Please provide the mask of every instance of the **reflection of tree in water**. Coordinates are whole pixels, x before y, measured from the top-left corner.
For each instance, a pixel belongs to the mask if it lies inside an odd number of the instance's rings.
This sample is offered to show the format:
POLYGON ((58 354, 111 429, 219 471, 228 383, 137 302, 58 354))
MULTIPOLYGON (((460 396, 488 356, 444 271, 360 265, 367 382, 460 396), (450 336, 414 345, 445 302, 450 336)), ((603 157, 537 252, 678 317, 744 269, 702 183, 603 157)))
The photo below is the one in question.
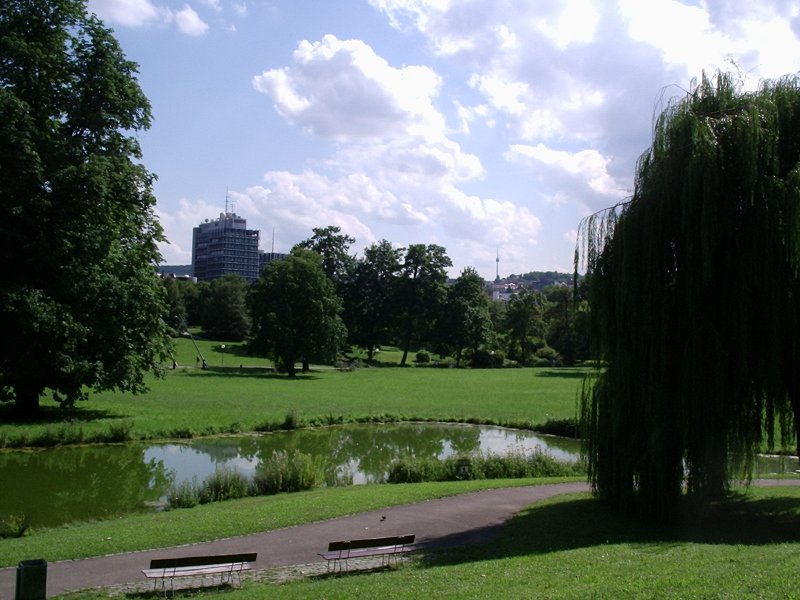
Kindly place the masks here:
POLYGON ((365 475, 368 481, 382 481, 391 462, 402 456, 437 458, 448 444, 458 452, 468 453, 478 449, 480 433, 478 427, 457 427, 427 424, 406 424, 341 426, 268 434, 260 437, 261 449, 260 456, 263 461, 276 450, 296 451, 325 458, 327 462, 326 475, 329 481, 341 466, 353 464, 365 475))
POLYGON ((144 456, 145 448, 137 443, 111 446, 97 446, 52 449, 34 452, 13 452, 0 454, 0 478, 4 483, 0 503, 0 515, 28 515, 34 527, 53 526, 69 522, 102 518, 133 512, 160 498, 172 484, 172 475, 167 472, 162 462, 153 460, 145 463, 144 456))
POLYGON ((223 437, 219 438, 202 438, 197 440, 193 440, 190 446, 193 451, 197 454, 205 454, 212 463, 225 463, 243 455, 241 443, 245 438, 234 438, 223 437))

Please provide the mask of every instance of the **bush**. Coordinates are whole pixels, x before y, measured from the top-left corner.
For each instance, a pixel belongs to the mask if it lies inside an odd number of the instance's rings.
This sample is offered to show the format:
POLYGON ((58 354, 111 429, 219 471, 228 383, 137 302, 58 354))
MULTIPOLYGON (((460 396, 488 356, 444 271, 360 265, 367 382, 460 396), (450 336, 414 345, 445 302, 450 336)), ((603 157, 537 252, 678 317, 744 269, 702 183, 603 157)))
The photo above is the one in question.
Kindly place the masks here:
POLYGON ((0 519, 0 539, 9 538, 21 538, 30 530, 30 521, 26 515, 16 515, 12 514, 0 519))
POLYGON ((191 508, 200 504, 201 486, 196 477, 189 481, 183 481, 171 488, 167 497, 167 503, 169 508, 177 509, 178 508, 191 508))
POLYGON ((577 420, 573 418, 566 418, 564 419, 549 419, 543 424, 536 425, 533 429, 538 432, 558 436, 579 439, 578 425, 577 420))
POLYGON ((281 428, 288 431, 300 428, 302 425, 300 419, 295 410, 291 410, 286 416, 283 423, 281 428))
POLYGON ((253 483, 255 493, 259 495, 269 495, 284 492, 292 492, 306 490, 320 487, 325 480, 325 461, 321 458, 314 458, 307 454, 301 453, 295 450, 289 453, 282 449, 281 451, 273 451, 272 456, 261 464, 255 475, 253 483))
POLYGON ((430 363, 431 359, 430 353, 426 350, 421 350, 416 353, 415 358, 415 363, 426 364, 430 363))
POLYGON ((200 503, 205 503, 221 501, 232 499, 242 498, 250 495, 250 483, 245 476, 232 468, 223 467, 218 469, 211 475, 204 480, 200 493, 199 499, 200 503))
POLYGON ((405 457, 396 460, 391 464, 388 471, 387 480, 390 483, 417 483, 425 481, 438 481, 445 480, 444 473, 444 464, 440 461, 429 459, 423 459, 411 457, 405 457))
MULTIPOLYGON (((548 346, 545 346, 535 351, 535 357, 538 359, 544 359, 548 361, 547 366, 551 366, 562 365, 563 359, 559 352, 553 348, 548 346)), ((535 364, 534 364, 534 366, 540 366, 535 364)))
POLYGON ((391 465, 387 479, 388 483, 416 483, 428 481, 453 481, 471 479, 493 479, 566 476, 585 474, 585 468, 582 464, 558 460, 551 455, 538 449, 531 451, 520 449, 512 450, 504 455, 485 453, 470 455, 452 456, 442 460, 409 457, 397 460, 391 465))
POLYGON ((501 351, 492 351, 481 349, 476 352, 472 353, 470 364, 473 368, 502 368, 505 358, 505 354, 501 351))

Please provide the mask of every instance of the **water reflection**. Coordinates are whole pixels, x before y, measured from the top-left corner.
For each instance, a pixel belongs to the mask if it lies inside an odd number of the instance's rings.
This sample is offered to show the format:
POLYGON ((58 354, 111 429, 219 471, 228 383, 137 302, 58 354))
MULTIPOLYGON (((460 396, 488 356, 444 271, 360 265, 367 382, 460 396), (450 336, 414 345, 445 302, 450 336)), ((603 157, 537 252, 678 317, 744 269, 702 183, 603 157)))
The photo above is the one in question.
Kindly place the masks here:
POLYGON ((575 441, 536 435, 532 432, 482 426, 420 423, 407 424, 347 426, 279 432, 259 436, 227 437, 181 443, 154 445, 147 449, 146 458, 159 462, 175 474, 176 483, 196 477, 200 481, 222 466, 235 469, 248 476, 252 476, 261 462, 269 458, 277 450, 297 451, 325 459, 327 467, 326 480, 334 481, 338 475, 344 474, 356 484, 383 482, 388 467, 393 460, 404 455, 425 458, 443 458, 456 454, 467 454, 479 451, 503 454, 512 448, 528 450, 538 447, 548 451, 556 457, 571 460, 578 458, 579 446, 575 441))
MULTIPOLYGON (((248 476, 254 475, 260 464, 277 450, 297 451, 324 458, 327 468, 326 480, 349 479, 358 484, 384 481, 389 464, 398 457, 407 456, 442 459, 452 455, 478 452, 505 453, 510 449, 531 450, 538 447, 561 459, 576 460, 579 454, 579 443, 574 440, 538 435, 532 432, 482 426, 420 423, 389 425, 342 426, 250 436, 223 437, 172 443, 69 447, 30 452, 0 452, 0 519, 13 515, 27 514, 34 527, 53 526, 69 522, 111 517, 162 506, 171 485, 196 478, 200 482, 220 467, 232 468, 248 476)), ((795 471, 798 467, 797 457, 773 457, 759 461, 758 474, 795 471)))
POLYGON ((148 459, 143 445, 124 445, 57 448, 30 452, 0 452, 0 480, 2 484, 0 495, 0 519, 12 515, 27 515, 34 526, 56 526, 64 523, 113 517, 160 504, 160 498, 171 485, 174 475, 168 472, 157 460, 148 459))

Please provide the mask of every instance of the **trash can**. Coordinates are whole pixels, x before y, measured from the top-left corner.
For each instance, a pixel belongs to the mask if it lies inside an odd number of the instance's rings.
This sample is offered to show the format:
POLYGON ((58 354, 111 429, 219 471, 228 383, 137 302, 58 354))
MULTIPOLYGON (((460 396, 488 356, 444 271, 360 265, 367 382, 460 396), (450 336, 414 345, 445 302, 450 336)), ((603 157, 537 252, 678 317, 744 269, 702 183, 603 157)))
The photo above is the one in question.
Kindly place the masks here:
POLYGON ((16 575, 16 591, 15 600, 46 600, 46 594, 47 568, 47 562, 43 559, 35 559, 33 560, 22 560, 18 565, 16 575))

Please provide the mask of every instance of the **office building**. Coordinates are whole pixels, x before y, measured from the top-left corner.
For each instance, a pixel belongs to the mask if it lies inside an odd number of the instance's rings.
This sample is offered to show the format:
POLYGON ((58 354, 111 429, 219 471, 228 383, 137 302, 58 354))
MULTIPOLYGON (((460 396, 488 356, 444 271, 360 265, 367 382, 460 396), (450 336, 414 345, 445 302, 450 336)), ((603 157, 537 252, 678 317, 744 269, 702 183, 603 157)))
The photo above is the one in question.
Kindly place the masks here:
POLYGON ((210 281, 228 274, 237 274, 251 282, 258 278, 260 266, 259 253, 260 231, 247 229, 246 220, 232 212, 220 213, 219 219, 207 220, 193 229, 192 263, 193 275, 200 281, 210 281))

